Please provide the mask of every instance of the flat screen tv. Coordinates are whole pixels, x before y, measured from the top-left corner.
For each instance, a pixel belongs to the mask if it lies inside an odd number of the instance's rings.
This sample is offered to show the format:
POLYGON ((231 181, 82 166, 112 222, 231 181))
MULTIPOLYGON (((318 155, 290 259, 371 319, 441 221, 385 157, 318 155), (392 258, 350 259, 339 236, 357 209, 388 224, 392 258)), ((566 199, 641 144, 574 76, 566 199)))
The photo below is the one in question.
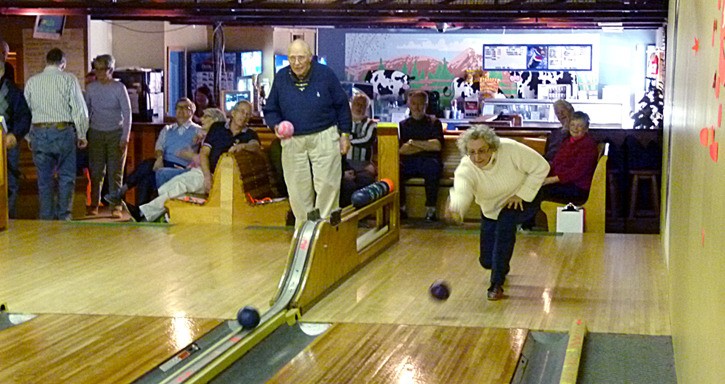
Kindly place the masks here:
POLYGON ((236 104, 240 101, 244 100, 251 101, 251 91, 236 91, 226 90, 222 92, 222 96, 221 100, 223 101, 222 106, 224 112, 229 113, 236 104))
POLYGON ((288 66, 289 64, 288 56, 286 55, 275 55, 275 73, 276 73, 281 69, 284 67, 288 66))
POLYGON ((240 53, 241 66, 241 76, 245 77, 260 74, 262 73, 262 53, 261 49, 256 51, 249 51, 240 53))
POLYGON ((33 33, 33 38, 38 39, 47 39, 58 40, 62 35, 66 20, 66 16, 44 15, 37 15, 33 33))

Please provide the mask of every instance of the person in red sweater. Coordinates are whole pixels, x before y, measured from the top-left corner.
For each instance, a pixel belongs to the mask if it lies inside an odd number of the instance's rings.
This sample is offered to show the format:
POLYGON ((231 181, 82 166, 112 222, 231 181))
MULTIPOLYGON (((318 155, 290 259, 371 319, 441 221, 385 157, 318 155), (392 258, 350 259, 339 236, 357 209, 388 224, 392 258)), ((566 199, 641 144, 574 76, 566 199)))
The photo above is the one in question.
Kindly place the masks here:
POLYGON ((560 148, 550 162, 551 168, 549 176, 544 180, 542 188, 543 199, 565 203, 571 202, 577 205, 583 204, 588 197, 592 179, 598 161, 599 153, 597 144, 589 134, 589 117, 586 113, 578 111, 573 113, 569 123, 569 137, 565 139, 560 148))

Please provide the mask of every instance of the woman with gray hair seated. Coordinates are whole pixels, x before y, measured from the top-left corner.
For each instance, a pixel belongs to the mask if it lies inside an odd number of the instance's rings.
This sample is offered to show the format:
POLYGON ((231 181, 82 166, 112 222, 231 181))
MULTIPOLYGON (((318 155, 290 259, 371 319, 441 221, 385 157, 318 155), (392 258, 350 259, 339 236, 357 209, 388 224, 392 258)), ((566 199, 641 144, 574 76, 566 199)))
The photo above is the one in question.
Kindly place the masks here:
POLYGON ((516 239, 517 225, 526 221, 535 215, 539 209, 540 198, 538 192, 549 171, 549 164, 542 156, 532 149, 511 139, 499 138, 490 127, 479 125, 470 128, 458 138, 458 146, 463 156, 454 174, 454 184, 450 194, 447 211, 448 219, 455 222, 461 222, 473 199, 480 207, 482 212, 480 238, 480 263, 484 268, 492 271, 487 296, 489 300, 500 300, 503 296, 503 285, 510 268, 509 263, 512 256, 516 239))
MULTIPOLYGON (((89 167, 91 182, 91 204, 87 210, 87 215, 97 215, 100 201, 100 194, 104 177, 107 173, 109 177, 109 193, 116 193, 121 188, 123 179, 123 167, 125 163, 126 151, 131 129, 131 109, 129 97, 124 84, 112 78, 115 61, 110 54, 96 56, 92 63, 96 81, 87 84, 85 98, 89 113, 90 126, 88 133, 88 145, 89 167)), ((122 217, 122 207, 119 203, 112 206, 112 216, 118 218, 122 217)))

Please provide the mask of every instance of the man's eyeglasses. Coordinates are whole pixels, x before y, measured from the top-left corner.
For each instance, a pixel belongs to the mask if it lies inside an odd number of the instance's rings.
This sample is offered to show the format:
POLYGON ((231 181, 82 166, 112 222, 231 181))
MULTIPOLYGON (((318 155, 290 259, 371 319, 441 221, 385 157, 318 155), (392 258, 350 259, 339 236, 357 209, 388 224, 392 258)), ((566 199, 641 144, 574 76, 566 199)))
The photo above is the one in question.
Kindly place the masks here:
POLYGON ((177 107, 176 105, 176 110, 186 110, 191 111, 192 109, 192 107, 187 105, 178 105, 177 107))

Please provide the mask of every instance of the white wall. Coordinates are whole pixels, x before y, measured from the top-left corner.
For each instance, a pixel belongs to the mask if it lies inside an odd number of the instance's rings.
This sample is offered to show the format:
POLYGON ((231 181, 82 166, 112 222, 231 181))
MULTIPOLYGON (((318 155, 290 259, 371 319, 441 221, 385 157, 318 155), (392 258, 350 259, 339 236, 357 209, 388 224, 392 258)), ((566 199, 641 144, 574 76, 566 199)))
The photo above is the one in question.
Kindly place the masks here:
POLYGON ((89 30, 88 37, 88 61, 90 64, 94 57, 104 54, 113 54, 113 40, 112 25, 106 21, 98 20, 90 20, 88 26, 89 30))
POLYGON ((290 43, 292 42, 295 35, 302 35, 305 42, 309 44, 314 54, 317 54, 317 48, 316 29, 300 29, 278 28, 274 28, 273 40, 274 44, 274 54, 286 55, 290 43))
POLYGON ((113 45, 113 53, 116 59, 116 68, 130 67, 157 68, 164 68, 165 64, 166 51, 165 46, 165 23, 158 21, 128 21, 112 20, 113 45))

